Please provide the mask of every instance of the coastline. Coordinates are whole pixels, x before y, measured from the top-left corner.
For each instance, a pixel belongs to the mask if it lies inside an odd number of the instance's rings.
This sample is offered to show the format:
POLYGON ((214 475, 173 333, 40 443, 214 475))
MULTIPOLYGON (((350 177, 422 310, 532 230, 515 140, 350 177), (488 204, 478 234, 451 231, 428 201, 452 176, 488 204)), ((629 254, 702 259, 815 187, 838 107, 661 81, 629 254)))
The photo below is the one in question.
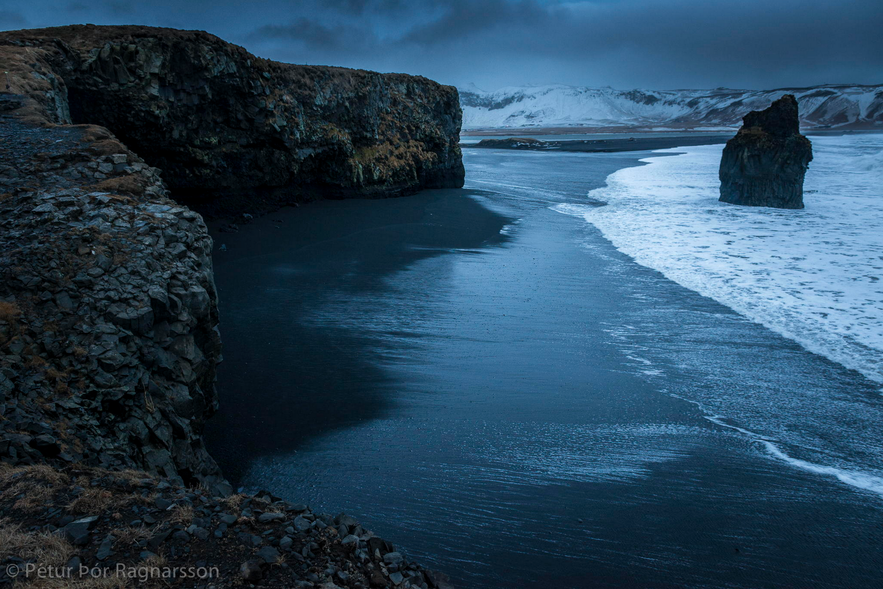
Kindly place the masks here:
MULTIPOLYGON (((202 444, 202 421, 217 408, 212 384, 219 353, 212 245, 200 216, 172 201, 158 173, 101 127, 18 127, 12 123, 3 130, 25 168, 5 167, 2 222, 11 242, 3 271, 17 281, 2 302, 2 392, 12 394, 2 449, 13 466, 2 468, 3 513, 34 528, 15 541, 32 545, 41 521, 64 538, 64 554, 91 561, 149 560, 165 551, 178 565, 225 552, 229 579, 251 581, 282 574, 290 583, 317 583, 329 578, 344 584, 444 586, 444 579, 419 566, 346 515, 331 516, 256 490, 229 503, 217 498, 229 490, 202 444), (48 495, 22 493, 24 485, 53 488, 48 495), (74 332, 74 347, 64 348, 59 337, 74 332), (146 467, 168 480, 124 469, 146 467), (299 564, 283 566, 283 552, 299 564), (187 490, 198 481, 209 490, 187 490)), ((543 201, 551 193, 517 186, 484 193, 478 177, 471 192, 421 193, 409 201, 319 203, 298 209, 305 215, 290 229, 258 220, 268 239, 248 240, 249 229, 218 239, 233 260, 234 280, 269 270, 269 280, 248 282, 227 308, 244 330, 233 341, 264 362, 273 379, 263 382, 238 359, 229 366, 243 377, 233 421, 220 421, 217 438, 239 447, 224 459, 245 472, 248 486, 268 475, 279 494, 292 492, 291 472, 326 492, 353 491, 327 504, 336 510, 352 501, 380 527, 405 540, 427 562, 441 562, 438 548, 427 550, 449 519, 419 505, 378 500, 371 483, 347 487, 353 474, 366 475, 360 460, 346 468, 290 469, 300 450, 343 436, 348 450, 364 441, 347 437, 368 431, 365 458, 396 456, 389 481, 437 483, 433 472, 410 471, 415 450, 483 449, 501 440, 547 440, 566 444, 562 462, 546 463, 545 447, 526 447, 527 456, 496 447, 492 462, 477 464, 454 454, 433 466, 473 468, 478 481, 508 465, 527 466, 486 488, 470 483, 479 496, 507 495, 512 480, 544 487, 562 478, 585 489, 609 477, 610 465, 585 469, 597 457, 583 453, 600 443, 558 416, 547 430, 507 431, 512 420, 494 424, 504 435, 456 428, 480 415, 492 422, 516 406, 535 416, 562 409, 560 404, 543 407, 523 383, 545 390, 551 380, 568 409, 581 409, 586 391, 570 382, 572 366, 589 356, 599 365, 575 369, 593 401, 610 414, 617 408, 595 388, 628 366, 621 360, 594 357, 606 336, 596 331, 598 316, 586 315, 579 296, 597 287, 559 232, 574 235, 543 201), (402 427, 402 407, 429 412, 406 418, 433 426, 436 413, 457 417, 440 429, 402 427), (555 314, 536 302, 537 288, 526 276, 539 276, 539 286, 552 289, 555 314), (543 221, 525 231, 521 216, 507 212, 525 205, 543 221), (590 348, 560 346, 586 337, 572 318, 596 340, 590 348), (531 346, 551 334, 569 334, 549 349, 531 346), (519 257, 505 257, 510 248, 522 247, 521 232, 532 240, 519 257), (487 344, 498 350, 516 344, 487 365, 487 344), (267 305, 255 304, 254 287, 269 293, 267 305), (464 394, 495 392, 476 404, 464 394), (247 312, 265 313, 264 321, 248 322, 247 312), (510 189, 526 200, 506 203, 510 189), (509 260, 488 270, 481 261, 509 260), (294 240, 279 243, 274 228, 294 240), (392 437, 373 428, 391 425, 392 437), (516 393, 498 408, 499 396, 516 393), (409 530, 415 515, 426 520, 409 530), (429 399, 440 391, 454 398, 429 399), (538 251, 551 270, 536 262, 538 251), (445 312, 452 300, 459 312, 445 312), (564 353, 573 361, 557 365, 564 353)), ((602 422, 628 438, 653 439, 644 460, 613 452, 615 475, 631 482, 685 456, 666 430, 602 422)), ((677 415, 680 402, 658 398, 631 375, 624 391, 633 403, 677 415)), ((632 158, 602 152, 628 150, 629 144, 590 145, 564 154, 610 156, 620 165, 636 165, 632 158)), ((624 559, 578 574, 621 584, 624 559)), ((701 427, 693 414, 671 426, 678 436, 701 427)), ((506 564, 482 560, 499 582, 508 581, 506 564)), ((3 94, 2 109, 15 111, 29 99, 3 94)), ((517 563, 522 576, 509 585, 530 584, 531 563, 517 563)), ((613 310, 609 291, 589 305, 613 310)), ((467 500, 458 502, 463 514, 483 522, 467 500)), ((483 538, 503 552, 512 545, 483 538)), ((537 558, 554 548, 541 540, 537 558)), ((559 574, 546 563, 540 567, 546 576, 559 574)), ((304 495, 326 502, 306 487, 304 495)), ((443 561, 456 571, 456 559, 443 561)))
MULTIPOLYGON (((279 212, 303 217, 305 221, 260 219, 242 228, 225 251, 234 255, 254 237, 265 246, 228 267, 246 267, 256 280, 230 285, 233 272, 220 272, 219 287, 239 290, 227 303, 241 325, 264 325, 227 352, 231 371, 246 357, 251 378, 285 355, 284 370, 264 376, 253 404, 272 419, 249 426, 298 443, 250 457, 241 484, 303 499, 315 506, 343 507, 429 564, 450 573, 460 587, 536 587, 732 585, 753 588, 764 584, 799 585, 809 578, 832 587, 872 586, 880 575, 865 564, 879 557, 878 544, 846 545, 830 538, 830 528, 857 533, 879 519, 876 500, 830 477, 787 466, 735 426, 768 438, 781 427, 802 428, 767 411, 769 401, 783 407, 806 402, 807 435, 830 436, 818 407, 831 406, 854 419, 869 413, 848 399, 876 397, 876 389, 847 370, 630 260, 587 224, 549 208, 561 203, 586 202, 586 193, 620 168, 640 166, 637 155, 466 149, 469 199, 501 216, 466 241, 455 237, 486 214, 457 199, 436 224, 431 194, 416 195, 416 201, 384 201, 374 219, 370 202, 321 203, 318 219, 339 208, 350 230, 306 223, 308 208, 279 212), (310 406, 293 403, 290 373, 307 364, 320 376, 309 393, 339 425, 311 431, 310 406), (302 334, 308 329, 324 332, 321 350, 311 350, 302 334), (427 227, 452 238, 441 246, 423 241, 427 227), (312 286, 302 293, 292 288, 294 276, 312 286), (291 419, 273 420, 265 402, 291 419), (371 402, 377 411, 359 414, 371 402), (792 369, 783 381, 782 365, 792 369)), ((789 456, 808 461, 815 442, 778 436, 789 456)))
MULTIPOLYGON (((203 424, 218 408, 214 381, 221 350, 211 239, 201 216, 176 199, 192 204, 194 176, 211 179, 202 190, 226 184, 212 169, 248 168, 250 174, 231 186, 240 193, 250 182, 263 188, 289 188, 287 200, 271 193, 271 206, 317 197, 309 180, 292 187, 290 177, 266 177, 281 170, 248 162, 287 160, 289 173, 299 165, 297 158, 312 157, 330 198, 397 196, 432 186, 462 186, 462 164, 456 138, 460 116, 455 90, 420 77, 282 64, 259 59, 206 33, 143 27, 90 26, 7 32, 0 34, 0 54, 9 67, 0 101, 0 222, 6 255, 0 258, 0 455, 0 527, 8 540, 0 552, 5 582, 30 567, 58 569, 57 577, 78 579, 81 564, 113 579, 120 565, 171 569, 217 567, 210 583, 219 588, 264 580, 282 586, 446 587, 446 576, 426 570, 348 516, 324 514, 262 492, 234 495, 203 443, 203 424), (334 127, 328 141, 305 131, 305 122, 329 132, 323 119, 345 109, 391 108, 405 109, 414 120, 408 144, 403 146, 392 118, 363 117, 377 125, 357 153, 350 137, 365 130, 334 127), (189 137, 213 106, 260 124, 225 127, 237 148, 189 137), (286 89, 334 93, 341 89, 338 102, 298 97, 315 108, 307 118, 286 89), (315 149, 301 149, 300 141, 319 142, 340 157, 317 168, 315 149), (158 169, 129 149, 106 127, 75 122, 106 123, 165 169, 158 169), (346 92, 359 92, 355 79, 370 87, 372 100, 348 101, 346 92), (243 141, 242 128, 274 136, 273 141, 243 141), (199 104, 214 92, 222 95, 231 89, 237 100, 199 104), (323 88, 290 83, 298 76, 322 78, 323 88), (190 60, 186 86, 178 83, 180 59, 190 60), (151 116, 165 115, 161 123, 139 124, 138 115, 151 116), (79 69, 80 52, 98 57, 79 69), (287 117, 296 117, 300 131, 292 133, 287 117)), ((40 579, 24 577, 23 586, 40 585, 40 579)), ((259 210, 268 201, 259 199, 250 210, 259 210)), ((258 189, 249 196, 268 197, 258 189)))
POLYGON ((226 224, 217 222, 208 225, 215 242, 214 266, 226 336, 225 362, 220 365, 218 386, 222 409, 206 426, 206 440, 228 478, 239 486, 253 458, 294 452, 308 440, 373 419, 381 419, 389 410, 393 393, 386 375, 376 367, 369 337, 343 327, 333 328, 334 318, 321 308, 338 298, 357 293, 384 292, 388 278, 421 261, 459 251, 479 251, 505 243, 507 237, 500 232, 511 220, 482 206, 472 198, 473 190, 428 190, 404 199, 325 201, 294 208, 284 208, 240 226, 236 233, 221 232, 226 224))
POLYGON ((588 198, 609 204, 604 209, 566 204, 560 211, 578 216, 598 228, 615 247, 639 263, 696 292, 713 299, 808 349, 882 384, 881 359, 883 344, 874 327, 883 312, 883 299, 879 294, 873 252, 881 248, 876 188, 879 174, 875 174, 883 149, 883 134, 876 133, 857 138, 816 135, 816 159, 806 175, 806 210, 792 215, 764 207, 739 207, 717 202, 719 147, 699 146, 658 151, 641 160, 646 166, 617 172, 609 177, 606 185, 589 193, 588 198), (841 177, 849 178, 848 192, 841 177))
POLYGON ((662 133, 658 135, 648 133, 638 137, 629 137, 623 136, 611 138, 595 139, 548 140, 520 142, 516 138, 499 140, 484 139, 478 143, 461 144, 461 148, 490 149, 507 149, 596 153, 607 153, 645 151, 702 145, 725 143, 733 135, 722 133, 672 134, 662 133))

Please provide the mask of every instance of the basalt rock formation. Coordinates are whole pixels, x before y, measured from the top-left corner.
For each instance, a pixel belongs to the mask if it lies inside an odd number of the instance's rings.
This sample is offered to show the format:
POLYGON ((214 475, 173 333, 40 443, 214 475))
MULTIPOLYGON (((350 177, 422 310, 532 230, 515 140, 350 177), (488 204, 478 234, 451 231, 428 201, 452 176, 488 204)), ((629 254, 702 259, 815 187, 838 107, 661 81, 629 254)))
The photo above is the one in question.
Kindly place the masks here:
MULTIPOLYGON (((184 205, 196 202, 219 212, 240 213, 308 198, 399 195, 426 187, 461 186, 464 173, 458 145, 460 115, 456 90, 419 77, 279 64, 263 60, 205 33, 131 27, 84 27, 0 33, 0 118, 0 533, 8 540, 0 549, 0 584, 11 582, 7 566, 85 567, 113 565, 221 566, 223 576, 198 585, 224 587, 262 580, 275 587, 446 587, 442 577, 417 566, 349 517, 318 514, 262 493, 218 499, 232 491, 202 442, 203 424, 218 409, 214 382, 221 351, 218 308, 211 261, 213 244, 201 215, 184 205)), ((142 586, 167 586, 163 579, 142 586)))
POLYGON ((743 125, 735 137, 728 141, 723 152, 719 173, 721 183, 720 192, 720 201, 734 204, 792 209, 803 208, 803 186, 805 173, 812 158, 812 143, 799 132, 798 106, 794 95, 785 95, 763 111, 752 111, 743 118, 743 125))
POLYGON ((0 82, 0 460, 16 466, 46 462, 60 466, 80 464, 112 469, 139 468, 181 484, 199 484, 219 494, 230 490, 202 441, 203 422, 218 408, 214 380, 221 353, 217 300, 211 264, 212 242, 201 216, 184 204, 199 203, 214 211, 238 214, 307 198, 399 195, 425 188, 463 185, 463 168, 458 143, 460 112, 456 90, 423 78, 332 68, 287 65, 260 59, 207 33, 140 27, 73 27, 0 33, 0 70, 9 73, 0 82))
POLYGON ((204 32, 140 27, 99 27, 89 25, 0 33, 0 45, 14 77, 12 92, 30 96, 53 123, 87 123, 105 126, 149 164, 163 170, 163 177, 178 201, 197 205, 212 213, 251 211, 266 203, 285 203, 314 197, 331 198, 402 195, 424 188, 461 187, 465 174, 458 144, 461 119, 457 90, 420 77, 337 68, 289 65, 255 57, 243 49, 204 32), (21 80, 24 71, 33 79, 21 80))
POLYGON ((140 468, 181 483, 201 484, 217 492, 230 491, 201 439, 203 423, 216 410, 215 369, 220 357, 217 300, 211 264, 212 241, 200 215, 170 200, 158 172, 116 140, 106 129, 92 126, 33 126, 19 120, 13 110, 0 115, 0 416, 0 461, 15 465, 47 462, 61 466, 80 463, 116 469, 140 468))

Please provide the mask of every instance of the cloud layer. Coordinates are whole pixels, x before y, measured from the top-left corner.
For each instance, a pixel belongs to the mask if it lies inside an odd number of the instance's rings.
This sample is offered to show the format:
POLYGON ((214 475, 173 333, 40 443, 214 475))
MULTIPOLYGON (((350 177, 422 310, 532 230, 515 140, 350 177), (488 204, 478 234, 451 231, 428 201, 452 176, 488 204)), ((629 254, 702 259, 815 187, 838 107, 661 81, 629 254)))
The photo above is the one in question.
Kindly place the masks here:
POLYGON ((452 84, 474 83, 488 89, 509 85, 560 83, 593 86, 664 88, 711 87, 769 88, 834 83, 883 83, 883 2, 876 0, 592 0, 568 2, 529 0, 309 0, 297 1, 267 0, 256 3, 227 0, 129 2, 125 0, 74 1, 59 9, 56 2, 35 0, 25 5, 0 2, 0 29, 51 26, 80 22, 103 24, 142 24, 207 30, 263 56, 296 63, 327 64, 420 74, 452 84))

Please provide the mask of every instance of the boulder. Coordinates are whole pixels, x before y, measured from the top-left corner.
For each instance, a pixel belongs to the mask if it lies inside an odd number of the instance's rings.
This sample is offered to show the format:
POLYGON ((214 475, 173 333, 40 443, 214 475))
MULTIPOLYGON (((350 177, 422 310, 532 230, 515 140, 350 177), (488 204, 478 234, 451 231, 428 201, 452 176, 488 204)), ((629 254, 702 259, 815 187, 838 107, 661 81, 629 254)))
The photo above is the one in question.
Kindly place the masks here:
POLYGON ((722 156, 719 173, 720 181, 720 201, 740 205, 796 209, 803 208, 803 186, 805 173, 812 158, 812 143, 799 132, 798 106, 794 95, 785 95, 763 111, 752 111, 743 118, 743 125, 736 135, 727 143, 722 156))

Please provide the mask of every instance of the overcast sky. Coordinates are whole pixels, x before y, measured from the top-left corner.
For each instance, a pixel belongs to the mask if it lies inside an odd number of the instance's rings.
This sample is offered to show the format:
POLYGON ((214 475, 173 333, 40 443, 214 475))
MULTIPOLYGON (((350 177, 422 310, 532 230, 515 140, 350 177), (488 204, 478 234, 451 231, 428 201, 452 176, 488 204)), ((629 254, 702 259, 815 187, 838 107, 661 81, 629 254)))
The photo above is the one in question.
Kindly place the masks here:
POLYGON ((532 0, 312 0, 301 1, 165 0, 78 0, 53 2, 41 0, 0 0, 0 29, 32 28, 76 23, 152 25, 205 30, 243 46, 258 55, 286 62, 335 65, 420 74, 445 83, 461 85, 471 82, 487 90, 510 85, 562 83, 574 85, 656 89, 730 87, 763 89, 831 83, 883 84, 883 0, 593 0, 565 2, 532 0))

